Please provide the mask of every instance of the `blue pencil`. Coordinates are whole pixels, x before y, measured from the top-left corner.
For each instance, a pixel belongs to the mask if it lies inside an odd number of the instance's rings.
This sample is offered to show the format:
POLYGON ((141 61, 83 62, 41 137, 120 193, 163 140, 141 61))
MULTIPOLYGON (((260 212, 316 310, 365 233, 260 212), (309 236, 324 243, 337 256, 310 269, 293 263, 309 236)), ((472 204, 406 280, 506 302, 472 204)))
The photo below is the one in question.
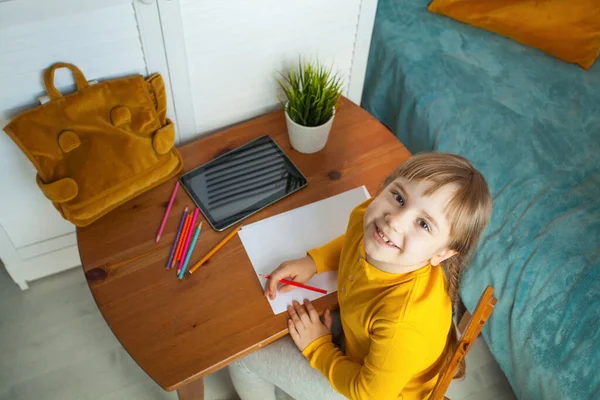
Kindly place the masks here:
POLYGON ((190 246, 184 263, 179 275, 179 279, 182 279, 185 273, 189 261, 201 231, 202 221, 198 226, 190 246))
POLYGON ((166 269, 170 269, 173 257, 174 257, 177 246, 181 233, 188 211, 188 207, 186 207, 182 216, 180 223, 170 255, 166 267, 166 269))

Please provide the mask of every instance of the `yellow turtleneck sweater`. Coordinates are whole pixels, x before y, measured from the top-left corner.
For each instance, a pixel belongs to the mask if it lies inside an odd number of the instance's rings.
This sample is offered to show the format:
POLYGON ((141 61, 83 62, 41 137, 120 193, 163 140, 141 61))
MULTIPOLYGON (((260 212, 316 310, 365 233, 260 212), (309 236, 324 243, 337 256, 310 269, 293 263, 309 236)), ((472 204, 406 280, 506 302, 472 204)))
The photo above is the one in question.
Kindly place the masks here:
POLYGON ((338 269, 338 299, 345 340, 346 356, 333 344, 331 335, 322 337, 309 344, 303 351, 311 365, 327 377, 335 390, 350 399, 371 400, 402 399, 407 400, 420 400, 428 398, 443 367, 445 347, 452 317, 451 302, 446 290, 446 278, 441 266, 427 266, 407 274, 393 274, 382 271, 369 264, 366 260, 364 245, 363 217, 371 199, 352 210, 346 234, 323 246, 308 252, 317 265, 317 273, 338 269))

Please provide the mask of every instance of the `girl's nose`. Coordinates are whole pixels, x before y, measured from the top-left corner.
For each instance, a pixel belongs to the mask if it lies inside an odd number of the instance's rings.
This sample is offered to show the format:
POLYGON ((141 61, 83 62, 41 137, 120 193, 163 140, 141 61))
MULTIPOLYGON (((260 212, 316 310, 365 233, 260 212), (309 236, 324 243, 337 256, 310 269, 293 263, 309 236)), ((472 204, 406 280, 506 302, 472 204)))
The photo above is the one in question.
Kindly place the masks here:
POLYGON ((405 245, 406 227, 410 225, 406 225, 404 220, 407 216, 408 213, 394 213, 386 214, 384 218, 386 222, 390 228, 393 232, 393 237, 390 238, 394 243, 402 249, 404 249, 405 245))
POLYGON ((401 213, 388 213, 390 214, 386 214, 384 218, 389 227, 396 233, 398 234, 402 234, 403 233, 402 222, 403 217, 401 213))

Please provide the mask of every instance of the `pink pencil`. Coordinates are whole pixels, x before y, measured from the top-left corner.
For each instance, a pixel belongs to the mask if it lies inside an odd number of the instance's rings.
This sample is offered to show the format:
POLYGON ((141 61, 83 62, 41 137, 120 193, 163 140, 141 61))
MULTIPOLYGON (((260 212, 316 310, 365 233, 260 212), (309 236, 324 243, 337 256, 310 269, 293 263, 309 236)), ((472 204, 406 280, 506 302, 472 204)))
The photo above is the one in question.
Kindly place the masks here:
POLYGON ((184 249, 182 253, 179 266, 177 272, 177 274, 179 274, 184 263, 187 253, 193 234, 193 228, 195 224, 199 211, 197 207, 194 212, 187 237, 184 245, 184 249))
POLYGON ((158 243, 164 230, 166 223, 176 196, 176 194, 180 185, 179 181, 177 181, 175 187, 173 191, 167 208, 165 213, 158 233, 155 242, 158 243))

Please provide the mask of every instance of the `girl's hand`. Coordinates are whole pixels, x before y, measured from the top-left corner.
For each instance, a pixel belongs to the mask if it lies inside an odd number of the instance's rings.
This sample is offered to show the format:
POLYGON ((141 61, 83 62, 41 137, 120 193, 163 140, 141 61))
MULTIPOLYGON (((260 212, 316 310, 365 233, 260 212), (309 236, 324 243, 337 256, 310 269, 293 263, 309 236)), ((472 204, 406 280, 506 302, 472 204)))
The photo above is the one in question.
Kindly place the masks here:
POLYGON ((293 306, 288 306, 288 312, 291 318, 288 322, 288 328, 291 336, 298 348, 302 351, 313 341, 321 337, 331 334, 332 319, 329 309, 326 309, 324 315, 324 323, 322 323, 317 312, 310 301, 305 298, 304 306, 296 301, 293 302, 293 306))
MULTIPOLYGON (((284 262, 270 274, 270 278, 265 289, 265 296, 269 297, 272 300, 276 299, 277 287, 280 279, 286 279, 301 283, 306 283, 316 274, 316 265, 310 256, 305 257, 300 259, 284 262)), ((287 285, 283 284, 278 290, 283 293, 293 290, 295 287, 291 285, 287 285)))

